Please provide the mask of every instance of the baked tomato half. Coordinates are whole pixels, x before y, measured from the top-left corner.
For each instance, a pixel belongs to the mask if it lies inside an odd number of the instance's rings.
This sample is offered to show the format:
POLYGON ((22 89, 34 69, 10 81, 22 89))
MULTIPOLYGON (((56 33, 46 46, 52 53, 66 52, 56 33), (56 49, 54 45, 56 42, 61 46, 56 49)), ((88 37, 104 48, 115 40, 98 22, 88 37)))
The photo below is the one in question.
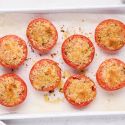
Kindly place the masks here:
POLYGON ((98 82, 101 87, 108 91, 111 91, 119 89, 125 86, 125 63, 117 59, 113 58, 106 60, 103 62, 102 63, 99 67, 96 74, 96 78, 98 82))
POLYGON ((94 57, 95 49, 91 41, 86 37, 82 35, 73 35, 69 37, 63 42, 62 47, 62 56, 65 62, 70 66, 75 69, 81 70, 87 67, 92 61, 94 57))
POLYGON ((42 53, 46 53, 53 48, 56 43, 58 38, 58 34, 56 29, 54 25, 49 21, 45 19, 41 18, 38 18, 33 20, 29 23, 26 33, 30 43, 34 49, 35 49, 41 52, 42 53))
POLYGON ((111 51, 115 51, 118 50, 124 46, 125 42, 125 25, 121 22, 117 20, 112 19, 108 19, 103 21, 96 27, 95 34, 95 40, 98 45, 105 50, 111 51))
POLYGON ((55 89, 59 84, 61 80, 61 70, 57 63, 52 60, 48 59, 43 59, 35 63, 30 72, 30 73, 29 77, 32 85, 36 90, 43 91, 50 91, 55 89))
POLYGON ((27 95, 27 87, 25 83, 18 75, 14 74, 3 74, 5 75, 1 75, 0 78, 0 104, 7 107, 12 107, 17 105, 23 102, 25 99, 27 95))
POLYGON ((74 106, 78 108, 81 108, 87 105, 91 102, 92 102, 96 95, 96 89, 95 85, 93 81, 87 77, 83 75, 74 75, 70 77, 69 77, 66 82, 63 89, 64 95, 68 102, 72 104, 74 106))
POLYGON ((0 64, 5 67, 8 68, 13 68, 11 69, 17 68, 21 65, 23 64, 26 59, 27 55, 27 47, 25 41, 23 40, 19 37, 15 35, 7 35, 1 38, 0 39, 0 64))

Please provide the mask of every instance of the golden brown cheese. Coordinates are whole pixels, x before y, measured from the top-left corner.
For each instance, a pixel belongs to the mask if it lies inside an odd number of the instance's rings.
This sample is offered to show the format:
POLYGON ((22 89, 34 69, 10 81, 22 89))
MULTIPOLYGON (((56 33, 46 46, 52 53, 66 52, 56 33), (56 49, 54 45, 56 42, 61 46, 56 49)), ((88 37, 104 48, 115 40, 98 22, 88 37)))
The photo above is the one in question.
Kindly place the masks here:
POLYGON ((29 28, 29 33, 32 41, 34 45, 40 47, 38 48, 43 49, 53 44, 53 42, 52 42, 56 35, 56 33, 55 29, 51 24, 47 22, 38 21, 33 23, 32 23, 29 28))
POLYGON ((11 76, 9 77, 4 77, 0 79, 0 100, 4 102, 4 104, 9 105, 7 104, 12 105, 16 103, 16 102, 20 102, 21 100, 20 95, 21 97, 21 93, 22 95, 24 90, 23 86, 22 86, 20 81, 15 79, 13 79, 15 78, 11 76))
POLYGON ((19 64, 24 56, 25 56, 23 45, 21 45, 16 41, 9 39, 10 40, 6 40, 2 42, 1 41, 0 48, 0 59, 2 62, 2 63, 10 65, 15 65, 19 64))
POLYGON ((74 102, 81 104, 79 103, 90 101, 95 97, 96 93, 95 89, 94 89, 95 87, 93 82, 88 79, 87 80, 83 79, 77 80, 79 79, 71 79, 70 81, 71 83, 68 87, 66 91, 67 97, 69 97, 71 100, 76 101, 74 102))
POLYGON ((75 39, 69 40, 69 42, 67 42, 67 47, 66 45, 65 51, 67 58, 72 62, 77 65, 82 65, 86 64, 91 61, 91 58, 90 58, 92 51, 92 47, 90 47, 88 43, 81 38, 79 38, 75 39))
POLYGON ((122 64, 119 65, 115 60, 114 61, 108 62, 109 63, 105 65, 102 70, 103 70, 102 75, 102 77, 103 81, 111 87, 115 87, 116 86, 122 82, 124 82, 125 80, 125 66, 122 64))
POLYGON ((125 42, 125 28, 121 27, 119 24, 111 22, 107 23, 104 23, 98 27, 100 27, 100 30, 99 30, 97 39, 99 43, 99 44, 103 45, 103 46, 108 48, 112 50, 122 47, 125 42))
POLYGON ((53 85, 58 82, 60 82, 60 79, 58 74, 57 67, 54 65, 48 62, 44 62, 44 65, 42 62, 42 65, 38 64, 35 65, 35 69, 33 70, 32 71, 30 75, 30 77, 32 81, 33 86, 37 89, 46 88, 53 85))

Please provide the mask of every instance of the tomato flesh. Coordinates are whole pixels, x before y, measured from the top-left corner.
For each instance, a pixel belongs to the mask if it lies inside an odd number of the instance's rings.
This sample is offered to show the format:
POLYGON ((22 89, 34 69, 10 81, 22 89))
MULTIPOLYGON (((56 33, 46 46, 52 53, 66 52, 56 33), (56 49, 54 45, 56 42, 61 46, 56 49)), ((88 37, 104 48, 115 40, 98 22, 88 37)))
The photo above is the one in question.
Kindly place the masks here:
POLYGON ((27 95, 27 87, 25 83, 18 75, 14 74, 3 74, 5 75, 1 75, 0 78, 0 104, 7 107, 12 107, 18 105, 24 101, 27 95))
POLYGON ((58 37, 58 34, 56 29, 54 25, 49 21, 45 19, 41 18, 37 18, 37 19, 32 20, 29 24, 27 28, 26 35, 27 33, 27 37, 29 41, 33 48, 37 50, 42 53, 46 53, 52 49, 55 45, 57 41, 58 37))
POLYGON ((125 85, 125 66, 124 62, 121 61, 117 59, 113 58, 106 60, 103 62, 102 63, 99 67, 96 74, 96 78, 100 86, 104 89, 108 91, 113 91, 124 87, 125 85))
POLYGON ((30 73, 29 77, 32 85, 36 90, 43 91, 49 91, 53 90, 60 84, 61 78, 61 70, 57 63, 49 59, 43 59, 35 63, 30 72, 30 73))
POLYGON ((87 77, 83 75, 74 75, 70 77, 69 77, 66 82, 64 86, 63 90, 66 100, 74 106, 78 108, 81 108, 87 105, 91 102, 92 102, 96 95, 96 88, 94 82, 87 77))
POLYGON ((25 41, 23 40, 19 37, 15 35, 7 35, 3 37, 0 40, 0 64, 5 67, 8 68, 14 69, 17 68, 23 64, 27 57, 27 47, 25 41))
POLYGON ((124 46, 125 42, 125 25, 121 22, 117 20, 112 19, 108 19, 103 21, 96 27, 95 34, 95 40, 98 46, 99 46, 105 50, 110 51, 114 51, 118 50, 124 46))
POLYGON ((84 36, 80 35, 73 35, 71 36, 64 41, 62 45, 62 56, 65 62, 70 66, 75 69, 80 70, 81 70, 87 67, 92 61, 94 57, 95 51, 94 47, 92 43, 89 39, 84 36))

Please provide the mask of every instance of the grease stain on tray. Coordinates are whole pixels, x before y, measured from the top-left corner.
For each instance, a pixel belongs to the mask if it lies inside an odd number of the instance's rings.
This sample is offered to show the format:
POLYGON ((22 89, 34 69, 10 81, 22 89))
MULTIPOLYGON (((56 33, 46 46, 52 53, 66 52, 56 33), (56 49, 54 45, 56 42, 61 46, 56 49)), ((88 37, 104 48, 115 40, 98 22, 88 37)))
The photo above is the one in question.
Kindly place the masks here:
POLYGON ((59 103, 63 101, 64 99, 64 97, 63 96, 59 94, 59 90, 57 89, 54 91, 46 92, 44 95, 44 101, 50 103, 59 103))
POLYGON ((58 97, 57 98, 53 98, 48 95, 49 94, 44 94, 44 99, 46 102, 53 103, 58 103, 63 101, 63 99, 58 97))

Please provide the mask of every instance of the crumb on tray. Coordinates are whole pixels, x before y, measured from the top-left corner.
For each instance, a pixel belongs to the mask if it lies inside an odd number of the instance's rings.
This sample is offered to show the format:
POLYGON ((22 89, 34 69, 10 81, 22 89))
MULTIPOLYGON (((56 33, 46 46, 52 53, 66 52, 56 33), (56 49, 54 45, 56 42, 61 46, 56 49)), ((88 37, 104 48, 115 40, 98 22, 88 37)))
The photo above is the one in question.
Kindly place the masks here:
POLYGON ((63 91, 64 81, 63 83, 62 80, 58 86, 59 92, 63 93, 63 91))
POLYGON ((58 97, 56 98, 51 98, 48 94, 44 94, 44 98, 45 102, 54 103, 58 103, 63 101, 63 99, 58 97))
POLYGON ((72 74, 68 71, 64 71, 62 76, 64 79, 70 77, 71 75, 72 74))
POLYGON ((57 53, 53 53, 51 54, 50 54, 53 59, 55 55, 56 57, 57 53))

